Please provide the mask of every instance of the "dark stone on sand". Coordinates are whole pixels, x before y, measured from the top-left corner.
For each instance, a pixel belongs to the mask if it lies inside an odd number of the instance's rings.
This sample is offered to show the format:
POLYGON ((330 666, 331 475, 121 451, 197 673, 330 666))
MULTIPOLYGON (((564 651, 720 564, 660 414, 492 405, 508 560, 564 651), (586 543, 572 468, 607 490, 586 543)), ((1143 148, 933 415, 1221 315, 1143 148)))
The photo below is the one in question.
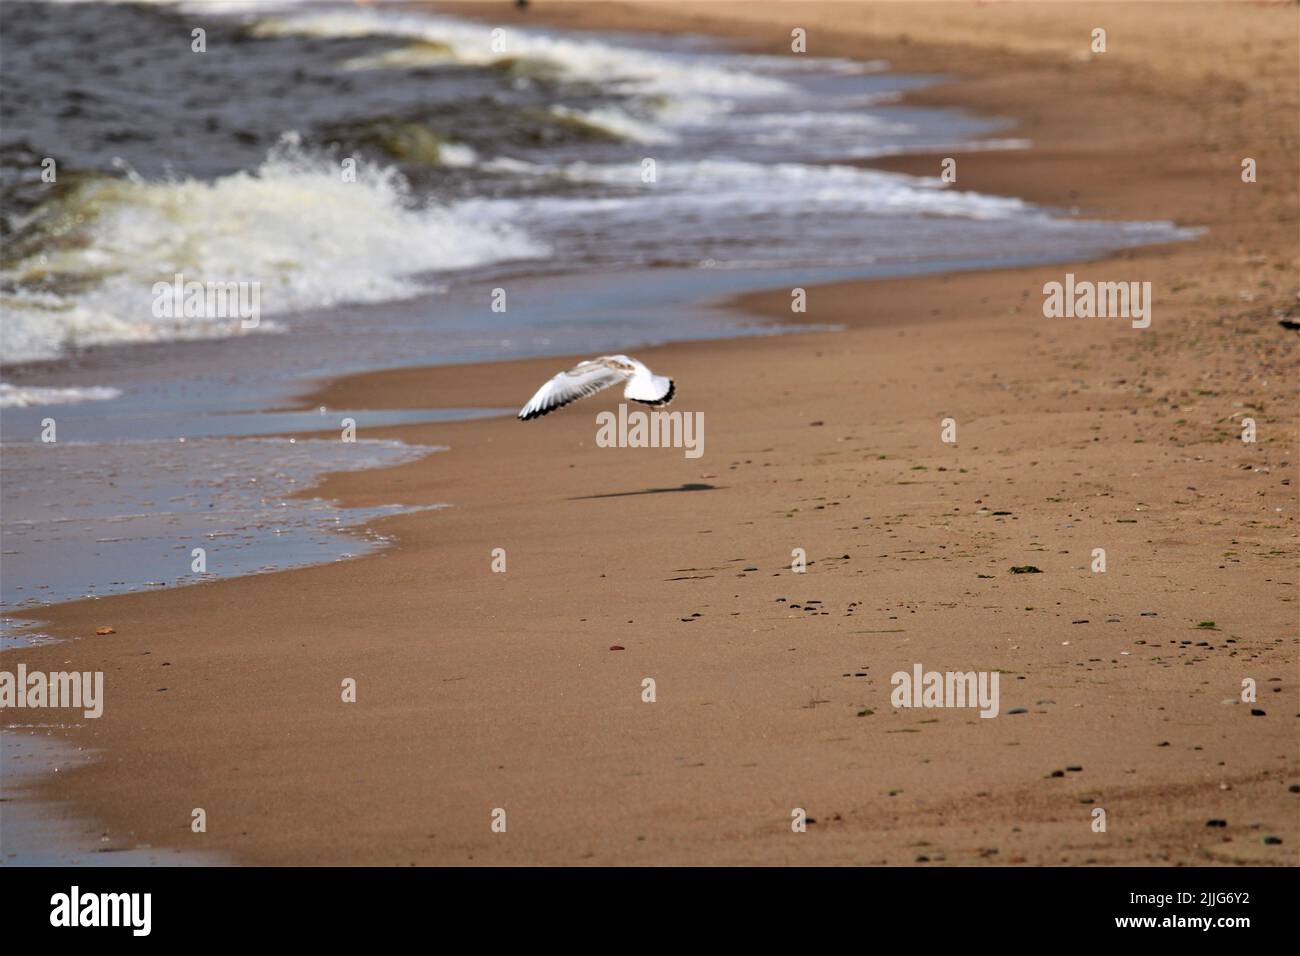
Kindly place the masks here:
POLYGON ((1017 574, 1042 573, 1040 569, 1032 565, 1026 565, 1022 566, 1012 566, 1010 569, 1010 573, 1017 574))
POLYGON ((1227 821, 1222 819, 1214 818, 1206 821, 1206 827, 1222 828, 1227 826, 1227 821))
POLYGON ((1067 771, 1072 772, 1082 772, 1083 768, 1081 765, 1068 765, 1066 768, 1067 771))
POLYGON ((1024 714, 1028 712, 1026 708, 1020 707, 1016 707, 1018 708, 1013 708, 1008 711, 1008 714, 1013 715, 1020 714, 1024 714))
POLYGON ((1279 837, 1271 835, 1264 837, 1263 842, 1267 845, 1279 845, 1283 843, 1283 840, 1279 837))
POLYGON ((1251 713, 1252 716, 1266 716, 1266 712, 1262 709, 1258 708, 1252 708, 1251 713))
POLYGON ((1065 777, 1065 771, 1061 770, 1054 770, 1050 776, 1054 778, 1065 777))
POLYGON ((625 650, 625 647, 621 645, 611 645, 609 648, 610 651, 620 651, 625 650))

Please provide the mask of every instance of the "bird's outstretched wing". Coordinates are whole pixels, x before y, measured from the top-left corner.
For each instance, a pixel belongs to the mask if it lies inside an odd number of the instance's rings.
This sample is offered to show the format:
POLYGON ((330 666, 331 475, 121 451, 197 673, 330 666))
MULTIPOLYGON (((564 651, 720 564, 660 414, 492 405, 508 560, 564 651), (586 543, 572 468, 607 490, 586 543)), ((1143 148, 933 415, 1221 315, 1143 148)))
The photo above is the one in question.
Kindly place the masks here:
POLYGON ((580 363, 572 369, 557 374, 540 388, 518 414, 518 418, 525 421, 545 415, 578 399, 586 397, 627 379, 629 372, 611 367, 599 360, 580 363))

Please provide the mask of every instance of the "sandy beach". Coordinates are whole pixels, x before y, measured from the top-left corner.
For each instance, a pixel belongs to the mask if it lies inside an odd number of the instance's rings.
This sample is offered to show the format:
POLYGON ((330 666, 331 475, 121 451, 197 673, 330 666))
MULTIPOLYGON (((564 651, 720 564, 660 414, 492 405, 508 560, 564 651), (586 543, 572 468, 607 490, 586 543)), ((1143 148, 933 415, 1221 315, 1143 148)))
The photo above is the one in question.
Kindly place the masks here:
MULTIPOLYGON (((437 5, 492 22, 722 36, 753 52, 788 53, 791 28, 806 28, 809 54, 889 61, 890 69, 949 78, 908 94, 908 102, 1010 119, 1030 148, 955 153, 958 189, 1015 197, 1101 219, 1166 220, 1205 231, 1191 241, 1133 248, 1093 261, 810 286, 806 313, 792 314, 789 287, 744 296, 728 305, 749 317, 842 326, 843 331, 673 344, 634 353, 677 382, 676 410, 704 413, 704 451, 597 448, 595 413, 619 406, 613 391, 533 423, 503 418, 373 429, 366 436, 447 448, 391 469, 334 474, 309 492, 356 507, 448 504, 376 522, 392 547, 351 561, 148 593, 61 604, 30 613, 64 642, 0 653, 5 667, 105 672, 104 717, 40 730, 73 745, 78 756, 30 790, 111 851, 148 844, 260 864, 1296 865, 1297 861, 1297 401, 1300 335, 1279 323, 1299 320, 1300 188, 1296 169, 1300 58, 1294 3, 535 3, 522 13, 497 2, 437 5), (1001 713, 891 707, 891 674, 924 669, 998 673, 1001 713), (1077 280, 1151 282, 1151 320, 1044 318, 1044 285, 1077 280), (1088 52, 1093 28, 1107 29, 1107 52, 1088 52), (207 832, 191 832, 193 808, 206 810, 207 832), (795 809, 807 811, 807 833, 791 833, 795 809), (1258 702, 1241 701, 1244 679, 1256 681, 1258 702), (1245 157, 1256 160, 1257 182, 1242 182, 1245 157), (1258 440, 1242 442, 1243 418, 1254 419, 1258 440), (490 828, 496 808, 509 817, 505 834, 490 828)), ((378 371, 321 382, 300 408, 517 407, 565 358, 378 371)), ((945 154, 863 160, 874 168, 937 177, 945 154)))

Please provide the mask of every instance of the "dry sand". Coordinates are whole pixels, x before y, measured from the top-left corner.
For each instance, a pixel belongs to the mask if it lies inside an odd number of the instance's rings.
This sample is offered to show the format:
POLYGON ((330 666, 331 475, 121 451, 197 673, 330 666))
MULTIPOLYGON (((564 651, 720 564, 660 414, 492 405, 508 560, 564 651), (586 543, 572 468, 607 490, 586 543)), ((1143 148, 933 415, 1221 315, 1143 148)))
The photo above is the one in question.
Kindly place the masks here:
MULTIPOLYGON (((538 0, 525 15, 495 3, 470 12, 574 27, 697 30, 747 39, 755 49, 786 50, 792 26, 808 28, 811 53, 888 59, 900 70, 951 73, 957 80, 910 97, 1016 119, 1032 150, 958 154, 958 186, 1120 217, 1206 226, 1202 239, 1068 265, 812 288, 807 320, 848 324, 845 332, 670 346, 637 353, 678 380, 677 409, 705 412, 707 452, 596 449, 594 412, 618 405, 614 394, 526 425, 510 419, 370 431, 451 449, 392 470, 332 476, 320 491, 350 504, 449 502, 453 507, 379 522, 397 544, 380 555, 329 566, 56 607, 39 613, 72 642, 0 656, 3 666, 106 671, 106 716, 57 732, 99 758, 61 770, 36 795, 68 802, 115 846, 151 844, 219 851, 251 863, 1030 863, 1296 863, 1297 853, 1296 417, 1297 335, 1277 323, 1297 314, 1297 7, 1241 4, 554 4, 538 0), (1000 670, 1002 714, 890 708, 890 674, 919 663, 936 670, 1000 670), (1154 323, 1043 318, 1041 285, 1070 271, 1085 279, 1153 282, 1154 323), (1091 27, 1108 28, 1109 53, 1086 57, 1091 27), (1235 703, 1246 677, 1259 682, 1258 704, 1235 703), (1258 421, 1258 443, 1239 441, 1242 416, 1258 421), (815 820, 801 836, 790 832, 796 806, 815 820), (1240 181, 1244 156, 1258 159, 1259 182, 1240 181), (190 833, 193 807, 208 811, 207 834, 190 833), (957 420, 958 443, 940 442, 942 418, 957 420), (491 549, 507 549, 508 572, 491 573, 491 549), (792 548, 807 549, 807 573, 790 572, 792 548), (359 682, 358 703, 339 701, 345 677, 359 682), (495 807, 507 809, 507 834, 489 831, 495 807), (1106 549, 1108 572, 1090 572, 1093 548, 1106 549), (1093 808, 1107 810, 1108 832, 1092 832, 1093 808), (656 680, 657 702, 641 702, 645 677, 656 680)), ((561 363, 550 360, 366 374, 327 384, 306 403, 349 407, 516 406, 561 363)), ((790 321, 788 289, 742 302, 744 308, 790 321)), ((939 157, 919 156, 877 165, 935 175, 939 157)))

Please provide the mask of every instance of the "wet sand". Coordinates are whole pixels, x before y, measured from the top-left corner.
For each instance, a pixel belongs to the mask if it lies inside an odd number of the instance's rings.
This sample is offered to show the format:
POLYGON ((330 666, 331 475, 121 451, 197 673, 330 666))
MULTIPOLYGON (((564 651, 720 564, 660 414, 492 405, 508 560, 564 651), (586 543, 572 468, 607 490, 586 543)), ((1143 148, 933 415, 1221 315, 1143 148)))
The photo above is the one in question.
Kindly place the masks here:
MULTIPOLYGON (((1122 219, 1170 219, 1208 229, 1194 242, 1126 251, 1098 262, 812 287, 805 316, 790 316, 788 288, 745 298, 736 306, 774 319, 846 324, 844 332, 673 345, 635 353, 678 381, 676 410, 705 413, 705 451, 595 448, 596 412, 618 406, 613 394, 525 425, 510 419, 375 428, 370 434, 451 449, 393 469, 331 476, 318 491, 350 506, 452 504, 375 523, 396 546, 353 562, 51 608, 38 615, 71 642, 21 651, 28 669, 105 671, 105 715, 55 732, 103 758, 47 779, 33 792, 94 819, 113 845, 208 850, 253 863, 1295 864, 1300 837, 1296 811, 1296 363, 1297 273, 1297 55, 1295 6, 1140 5, 534 4, 525 16, 575 27, 697 30, 748 39, 756 49, 786 49, 791 26, 808 28, 810 52, 887 59, 898 69, 957 76, 910 98, 1014 118, 1032 150, 957 153, 959 186, 1122 219), (889 675, 919 662, 928 670, 999 670, 1002 714, 891 708, 889 675), (1070 272, 1080 279, 1151 281, 1155 314, 1148 330, 1117 319, 1044 319, 1042 286, 1070 272), (1107 26, 1111 53, 1082 57, 1095 25, 1107 26), (1241 182, 1241 157, 1258 160, 1259 182, 1241 182), (1258 442, 1240 441, 1242 416, 1256 419, 1258 442), (791 833, 792 809, 807 809, 808 833, 791 833), (1258 702, 1239 702, 1243 678, 1258 682, 1258 702), (207 833, 190 832, 194 807, 207 810, 207 833), (790 572, 792 549, 807 551, 807 573, 790 572), (957 443, 940 441, 942 419, 956 420, 957 443), (1106 549, 1107 573, 1092 573, 1093 548, 1106 549), (344 679, 357 681, 357 703, 340 701, 344 679), (492 549, 506 549, 507 572, 492 572, 492 549), (493 809, 506 809, 506 833, 491 832, 493 809), (643 703, 643 679, 654 678, 657 701, 643 703)), ((563 363, 550 359, 358 375, 325 384, 303 407, 393 408, 516 406, 563 363)), ((918 156, 876 164, 934 176, 939 157, 918 156)))

